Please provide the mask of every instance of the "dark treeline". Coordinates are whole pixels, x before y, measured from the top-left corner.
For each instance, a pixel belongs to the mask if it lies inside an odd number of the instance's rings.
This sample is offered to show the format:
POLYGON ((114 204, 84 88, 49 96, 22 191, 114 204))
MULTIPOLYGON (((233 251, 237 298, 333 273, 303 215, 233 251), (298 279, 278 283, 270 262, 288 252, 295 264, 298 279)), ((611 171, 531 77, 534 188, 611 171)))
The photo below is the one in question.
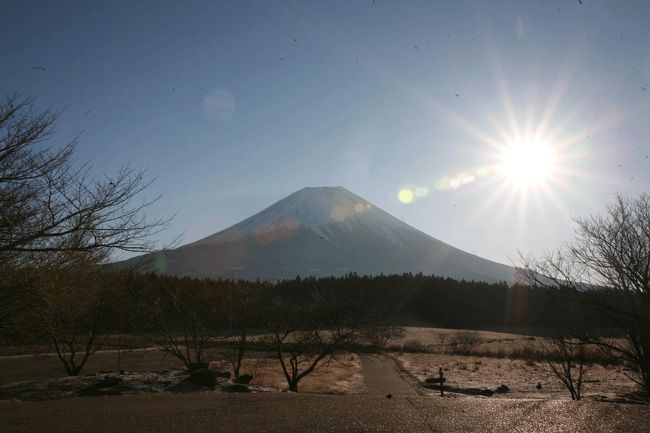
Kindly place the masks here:
POLYGON ((601 302, 614 302, 615 294, 603 290, 578 292, 573 290, 523 285, 511 286, 504 282, 492 283, 469 281, 419 274, 360 276, 354 272, 341 277, 311 278, 298 278, 278 283, 274 289, 300 293, 313 288, 322 288, 346 295, 353 293, 360 297, 378 319, 391 324, 405 326, 412 325, 463 328, 546 328, 557 325, 566 320, 565 313, 569 305, 580 308, 580 317, 589 328, 607 328, 614 327, 613 323, 607 321, 596 306, 601 302))
POLYGON ((615 292, 575 290, 462 281, 418 274, 359 276, 354 273, 339 277, 321 278, 299 278, 278 282, 218 280, 199 280, 188 278, 110 270, 93 266, 81 266, 68 270, 22 270, 8 280, 20 309, 12 311, 11 320, 3 319, 0 336, 11 344, 46 345, 54 350, 68 375, 79 375, 90 356, 101 348, 107 348, 107 338, 117 335, 141 336, 142 344, 153 345, 175 357, 190 371, 207 371, 210 360, 207 349, 219 347, 237 378, 249 350, 260 349, 272 353, 281 365, 290 390, 297 391, 299 381, 325 362, 343 351, 378 350, 395 334, 393 327, 406 325, 466 328, 526 328, 527 333, 543 333, 550 328, 576 326, 596 330, 610 326, 598 312, 598 306, 604 302, 615 306, 615 292))
POLYGON ((320 278, 299 278, 278 282, 219 280, 205 280, 149 274, 122 274, 112 296, 114 303, 110 309, 112 316, 108 322, 120 326, 122 332, 132 332, 144 312, 148 306, 160 301, 169 290, 182 292, 203 308, 215 307, 215 320, 228 320, 227 316, 217 313, 218 306, 224 304, 226 296, 239 296, 240 291, 246 289, 248 294, 247 303, 255 299, 263 305, 268 299, 279 296, 298 298, 306 296, 314 290, 327 291, 342 299, 353 298, 361 302, 373 320, 400 326, 433 326, 474 329, 526 328, 533 332, 535 328, 545 329, 562 323, 569 304, 573 310, 578 305, 580 317, 589 328, 608 328, 615 327, 598 311, 597 300, 613 302, 613 297, 604 291, 588 291, 580 293, 575 291, 522 285, 468 281, 418 274, 363 276, 351 273, 344 276, 320 278))
MULTIPOLYGON (((265 328, 267 319, 261 312, 279 297, 289 304, 303 300, 317 290, 334 298, 363 306, 361 314, 369 321, 399 326, 430 326, 475 329, 521 329, 531 333, 562 325, 564 321, 578 319, 589 329, 611 329, 617 327, 600 312, 599 305, 616 303, 616 292, 597 290, 579 292, 575 290, 467 281, 417 274, 362 276, 352 273, 340 277, 314 278, 298 278, 277 282, 221 280, 201 280, 189 278, 127 272, 91 272, 90 276, 46 274, 23 279, 20 288, 24 298, 23 307, 11 322, 4 320, 3 340, 25 343, 40 341, 48 342, 54 340, 52 323, 63 318, 84 322, 82 328, 92 319, 96 334, 115 333, 137 333, 157 331, 163 326, 172 333, 197 324, 200 317, 204 327, 217 328, 231 327, 245 318, 247 328, 265 328)), ((290 307, 285 314, 291 315, 290 307)))

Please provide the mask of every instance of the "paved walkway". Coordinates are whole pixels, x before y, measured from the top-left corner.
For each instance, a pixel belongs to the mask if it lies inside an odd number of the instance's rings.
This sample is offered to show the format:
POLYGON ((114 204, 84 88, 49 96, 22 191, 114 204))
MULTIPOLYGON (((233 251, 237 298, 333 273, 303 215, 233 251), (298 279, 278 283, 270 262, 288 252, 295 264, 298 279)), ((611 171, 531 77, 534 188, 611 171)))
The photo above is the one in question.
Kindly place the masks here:
POLYGON ((383 356, 364 356, 362 359, 362 366, 364 379, 366 386, 368 395, 385 396, 390 393, 393 396, 416 396, 417 394, 414 388, 404 381, 397 371, 393 360, 383 356))

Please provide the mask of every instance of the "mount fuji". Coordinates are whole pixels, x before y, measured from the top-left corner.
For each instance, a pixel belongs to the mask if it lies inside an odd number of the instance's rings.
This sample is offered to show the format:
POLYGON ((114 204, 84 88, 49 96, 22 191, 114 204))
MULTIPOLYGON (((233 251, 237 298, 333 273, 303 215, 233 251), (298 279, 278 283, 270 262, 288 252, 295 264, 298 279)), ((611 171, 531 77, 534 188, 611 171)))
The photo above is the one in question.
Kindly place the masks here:
POLYGON ((147 271, 199 278, 219 278, 275 280, 309 276, 337 276, 352 272, 362 275, 370 275, 418 272, 459 279, 493 282, 501 281, 514 282, 514 268, 487 260, 455 248, 412 227, 341 186, 304 188, 290 195, 258 213, 222 231, 181 247, 130 259, 123 263, 147 271))

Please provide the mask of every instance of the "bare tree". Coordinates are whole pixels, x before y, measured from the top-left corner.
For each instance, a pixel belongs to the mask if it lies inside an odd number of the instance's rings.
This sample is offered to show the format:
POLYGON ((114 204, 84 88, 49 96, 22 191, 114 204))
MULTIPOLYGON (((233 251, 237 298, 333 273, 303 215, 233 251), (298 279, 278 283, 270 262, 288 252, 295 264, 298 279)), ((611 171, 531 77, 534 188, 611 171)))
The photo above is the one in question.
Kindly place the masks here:
POLYGON ((186 368, 191 369, 206 366, 205 350, 216 335, 216 312, 212 310, 210 305, 206 305, 196 294, 192 292, 179 281, 168 283, 156 278, 153 282, 155 288, 143 294, 147 296, 141 300, 142 321, 146 331, 148 331, 154 343, 163 351, 172 355, 182 362, 186 368))
POLYGON ((223 298, 222 313, 226 323, 226 330, 225 334, 227 351, 226 356, 227 361, 233 369, 233 373, 235 378, 239 377, 242 364, 245 358, 249 342, 248 338, 250 329, 259 319, 260 314, 259 305, 260 293, 254 293, 249 287, 236 286, 227 289, 223 294, 223 298))
POLYGON ((606 214, 576 220, 578 226, 574 242, 556 252, 550 253, 539 259, 522 257, 520 261, 520 271, 531 285, 569 289, 578 293, 583 292, 582 301, 594 306, 625 334, 625 343, 619 344, 615 340, 589 337, 589 341, 608 353, 626 362, 636 370, 636 376, 630 377, 643 387, 646 393, 650 394, 650 197, 645 193, 634 199, 617 196, 615 202, 607 208, 606 214))
POLYGON ((34 100, 11 96, 0 102, 0 268, 3 278, 0 288, 0 331, 13 328, 4 334, 16 333, 15 325, 17 317, 26 307, 24 278, 7 278, 39 268, 75 269, 79 260, 99 263, 106 260, 114 250, 145 252, 152 250, 151 236, 163 229, 169 220, 148 218, 145 211, 156 199, 147 201, 139 197, 151 183, 144 180, 144 172, 125 165, 113 176, 93 176, 91 164, 76 165, 73 161, 76 140, 59 147, 51 147, 46 144, 53 136, 58 114, 48 109, 37 113, 34 100))
POLYGON ((106 301, 111 279, 100 273, 93 265, 73 270, 39 270, 38 305, 30 311, 29 319, 34 335, 38 338, 45 337, 53 346, 59 359, 68 375, 75 376, 80 373, 90 356, 97 351, 108 334, 107 324, 103 320, 103 316, 106 311, 106 301))
POLYGON ((465 331, 459 330, 450 335, 449 347, 452 353, 459 355, 471 355, 477 346, 484 342, 484 341, 478 331, 465 331))
POLYGON ((584 376, 588 369, 587 356, 587 350, 588 344, 583 336, 572 336, 563 329, 554 329, 543 339, 538 339, 538 345, 540 345, 545 357, 545 362, 551 372, 561 381, 563 385, 569 392, 573 400, 580 400, 582 397, 582 388, 584 381, 584 376))
POLYGON ((24 320, 24 313, 34 306, 36 298, 35 289, 35 279, 33 273, 26 270, 0 266, 0 342, 9 342, 14 343, 19 342, 26 338, 27 336, 24 320))
POLYGON ((376 322, 368 325, 362 331, 362 339, 373 349, 379 352, 383 352, 388 348, 390 344, 397 340, 404 338, 405 334, 404 328, 383 322, 376 322))
POLYGON ((362 321, 362 312, 359 304, 352 299, 317 290, 314 290, 304 296, 277 297, 271 305, 268 324, 271 335, 271 342, 275 349, 276 355, 280 363, 290 391, 298 392, 298 383, 305 377, 311 373, 326 361, 335 360, 338 351, 349 349, 360 333, 362 321))
POLYGON ((45 143, 53 136, 57 113, 47 110, 36 113, 34 101, 13 96, 0 103, 0 262, 21 265, 63 260, 59 253, 71 251, 92 251, 106 255, 113 249, 137 252, 151 251, 151 236, 163 228, 167 220, 147 218, 144 212, 153 201, 134 202, 151 183, 144 180, 144 171, 124 166, 113 176, 93 177, 91 164, 75 166, 72 160, 77 140, 60 147, 48 147, 45 143))

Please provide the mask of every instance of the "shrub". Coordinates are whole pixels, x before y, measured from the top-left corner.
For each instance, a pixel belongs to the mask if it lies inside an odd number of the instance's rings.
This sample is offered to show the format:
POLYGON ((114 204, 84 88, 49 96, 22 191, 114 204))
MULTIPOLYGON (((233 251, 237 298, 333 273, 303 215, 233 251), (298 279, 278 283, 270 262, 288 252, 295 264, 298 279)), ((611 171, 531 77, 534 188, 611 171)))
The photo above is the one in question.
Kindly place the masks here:
POLYGON ((204 386, 214 390, 217 383, 217 377, 215 373, 210 370, 206 369, 199 369, 191 372, 187 380, 192 383, 200 386, 204 386))
POLYGON ((449 345, 450 345, 452 353, 459 355, 470 355, 473 351, 477 345, 481 344, 483 341, 478 332, 474 331, 457 331, 451 336, 449 345))
POLYGON ((402 350, 405 352, 426 352, 428 351, 427 346, 418 340, 414 339, 409 339, 404 342, 402 346, 402 350))
POLYGON ((374 352, 379 352, 386 351, 394 341, 403 338, 405 334, 404 328, 400 327, 383 324, 376 324, 366 327, 362 333, 361 338, 366 341, 369 349, 374 352))

